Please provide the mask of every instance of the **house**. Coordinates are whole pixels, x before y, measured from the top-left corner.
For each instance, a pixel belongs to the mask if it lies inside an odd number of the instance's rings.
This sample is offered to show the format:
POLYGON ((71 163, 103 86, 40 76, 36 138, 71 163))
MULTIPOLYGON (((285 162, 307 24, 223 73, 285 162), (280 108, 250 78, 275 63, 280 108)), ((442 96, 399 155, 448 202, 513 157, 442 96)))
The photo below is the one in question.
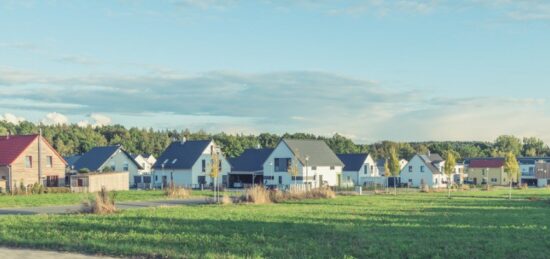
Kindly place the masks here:
POLYGON ((129 176, 133 181, 132 187, 133 185, 137 188, 152 188, 152 168, 156 161, 155 156, 148 154, 139 154, 137 155, 132 155, 132 157, 141 167, 136 174, 129 176))
POLYGON ((411 187, 418 187, 427 186, 431 188, 440 188, 447 187, 447 176, 443 173, 444 161, 439 154, 421 155, 418 154, 413 157, 401 171, 400 176, 401 183, 407 183, 411 187))
POLYGON ((91 172, 128 172, 130 176, 129 179, 129 186, 135 186, 134 177, 138 176, 138 170, 142 169, 141 165, 138 164, 129 153, 125 151, 123 147, 119 145, 95 147, 89 151, 81 155, 81 156, 74 164, 71 173, 73 174, 86 169, 91 172))
POLYGON ((49 143, 45 138, 39 135, 13 135, 11 136, 0 136, 0 180, 5 180, 7 189, 17 188, 22 185, 29 186, 38 183, 48 187, 66 186, 65 175, 66 162, 61 156, 49 143))
POLYGON ((287 188, 294 184, 316 188, 322 186, 339 186, 341 182, 342 169, 344 165, 332 150, 321 140, 310 140, 282 139, 275 148, 263 164, 264 174, 264 184, 268 186, 276 186, 280 188, 287 188), (288 168, 292 165, 292 161, 297 161, 297 177, 291 176, 288 172, 288 168))
POLYGON ((343 185, 348 185, 355 186, 371 184, 385 184, 385 178, 380 176, 377 171, 375 162, 370 154, 338 154, 337 156, 344 164, 342 175, 343 175, 343 185))
POLYGON ((231 170, 229 173, 229 188, 243 188, 251 186, 255 184, 263 184, 263 164, 267 159, 274 149, 272 148, 264 148, 262 149, 246 149, 239 157, 233 158, 228 159, 231 166, 231 170))
POLYGON ((74 156, 70 156, 64 157, 64 158, 67 163, 67 167, 68 171, 70 171, 74 169, 74 166, 76 162, 80 159, 81 155, 72 155, 74 156))
POLYGON ((526 184, 530 186, 537 186, 538 184, 538 179, 536 173, 536 164, 539 162, 550 162, 550 157, 518 157, 517 159, 520 166, 521 178, 521 182, 522 184, 526 184))
POLYGON ((463 184, 465 179, 466 179, 467 175, 465 172, 465 164, 463 163, 456 163, 454 170, 451 176, 454 183, 457 184, 463 184))
POLYGON ((226 186, 228 182, 228 174, 231 169, 229 163, 215 142, 211 140, 196 140, 192 141, 178 141, 172 142, 160 156, 157 160, 153 167, 154 185, 162 188, 172 183, 175 185, 190 188, 199 188, 217 183, 219 185, 226 186), (219 158, 219 179, 212 179, 209 175, 212 162, 212 154, 217 154, 219 158))
POLYGON ((504 165, 505 161, 504 158, 475 158, 473 159, 468 159, 467 162, 467 170, 466 170, 468 174, 467 181, 475 185, 481 184, 500 185, 509 185, 509 180, 506 173, 504 171, 504 165))
POLYGON ((538 160, 535 164, 535 169, 537 182, 537 186, 540 187, 547 187, 550 183, 550 162, 549 162, 545 160, 538 160))
POLYGON ((109 191, 120 191, 129 190, 129 172, 125 171, 126 172, 102 172, 82 173, 78 173, 70 176, 70 187, 73 192, 97 192, 104 188, 109 191))

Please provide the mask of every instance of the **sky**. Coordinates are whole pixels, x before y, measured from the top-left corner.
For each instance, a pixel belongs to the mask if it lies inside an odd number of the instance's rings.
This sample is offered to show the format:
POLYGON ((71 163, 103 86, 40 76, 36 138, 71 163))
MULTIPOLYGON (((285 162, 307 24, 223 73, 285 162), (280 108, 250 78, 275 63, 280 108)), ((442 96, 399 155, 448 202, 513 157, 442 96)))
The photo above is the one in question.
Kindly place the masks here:
POLYGON ((366 0, 362 1, 328 0, 273 0, 241 1, 237 0, 105 1, 60 1, 0 0, 0 120, 15 122, 25 120, 47 124, 77 123, 82 126, 113 124, 160 129, 185 129, 247 134, 305 132, 328 136, 338 133, 363 144, 379 141, 475 140, 492 141, 499 135, 512 134, 521 137, 536 136, 550 143, 550 46, 550 1, 524 0, 366 0))

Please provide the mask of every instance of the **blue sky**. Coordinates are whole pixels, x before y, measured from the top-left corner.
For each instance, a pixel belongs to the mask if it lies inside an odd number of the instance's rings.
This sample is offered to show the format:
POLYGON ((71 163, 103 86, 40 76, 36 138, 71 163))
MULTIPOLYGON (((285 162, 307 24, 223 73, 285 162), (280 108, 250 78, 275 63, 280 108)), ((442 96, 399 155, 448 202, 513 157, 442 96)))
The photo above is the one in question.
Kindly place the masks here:
POLYGON ((547 91, 550 79, 550 2, 531 0, 394 1, 380 0, 352 1, 261 1, 216 0, 128 1, 0 1, 0 119, 15 121, 24 119, 36 122, 96 124, 117 123, 129 126, 251 133, 266 132, 308 132, 325 135, 340 133, 362 143, 382 140, 493 140, 498 135, 538 136, 550 142, 550 117, 547 91))

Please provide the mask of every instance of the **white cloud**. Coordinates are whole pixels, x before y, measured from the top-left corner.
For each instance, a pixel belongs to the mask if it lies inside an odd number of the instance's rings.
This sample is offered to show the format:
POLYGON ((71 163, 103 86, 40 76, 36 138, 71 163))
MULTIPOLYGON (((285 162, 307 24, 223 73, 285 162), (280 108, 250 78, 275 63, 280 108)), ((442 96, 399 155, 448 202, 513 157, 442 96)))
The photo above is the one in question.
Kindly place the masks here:
POLYGON ((53 113, 48 113, 45 117, 41 122, 46 125, 59 125, 68 124, 69 122, 68 118, 64 115, 56 112, 51 112, 53 113))
POLYGON ((100 61, 97 60, 93 58, 84 56, 64 56, 56 60, 58 60, 58 61, 71 64, 86 65, 95 65, 100 64, 100 61))
POLYGON ((0 121, 4 121, 15 124, 18 124, 26 120, 22 117, 19 117, 11 113, 4 113, 4 115, 0 115, 0 121))

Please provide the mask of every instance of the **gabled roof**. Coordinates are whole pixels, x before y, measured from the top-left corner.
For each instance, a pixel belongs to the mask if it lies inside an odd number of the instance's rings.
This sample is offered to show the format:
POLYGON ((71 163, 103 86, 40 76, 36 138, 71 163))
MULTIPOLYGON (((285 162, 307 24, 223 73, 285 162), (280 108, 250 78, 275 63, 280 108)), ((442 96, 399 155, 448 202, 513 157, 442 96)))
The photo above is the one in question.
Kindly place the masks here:
POLYGON ((193 141, 188 141, 184 142, 178 141, 172 142, 160 156, 157 160, 153 167, 155 169, 189 169, 192 167, 212 141, 210 140, 195 140, 193 141))
MULTIPOLYGON (((35 134, 33 135, 20 135, 4 136, 0 136, 0 165, 11 165, 40 135, 35 134)), ((67 163, 56 150, 50 145, 46 139, 42 137, 41 143, 43 143, 49 148, 58 156, 63 163, 67 163)))
POLYGON ((360 171, 365 162, 369 154, 337 154, 338 158, 343 162, 345 166, 344 165, 343 171, 360 171))
POLYGON ((438 154, 431 154, 428 156, 429 160, 433 163, 436 163, 444 161, 444 159, 438 154))
POLYGON ((239 157, 233 158, 229 158, 228 160, 231 165, 232 171, 247 172, 262 171, 264 162, 265 162, 274 149, 272 148, 265 148, 263 149, 248 149, 243 152, 239 157))
POLYGON ((494 158, 492 159, 474 159, 470 160, 469 168, 500 168, 504 166, 504 162, 505 162, 504 158, 494 158))
POLYGON ((70 167, 74 166, 76 162, 80 159, 81 155, 75 155, 71 156, 65 157, 64 158, 67 162, 68 166, 70 167))
POLYGON ((85 153, 75 162, 74 167, 75 170, 79 170, 85 168, 89 169, 91 171, 99 171, 104 164, 119 150, 125 154, 131 162, 132 161, 139 169, 143 168, 136 162, 129 153, 124 150, 120 145, 116 145, 112 146, 94 147, 89 151, 85 153))
POLYGON ((284 139, 280 141, 286 144, 300 162, 304 165, 306 164, 306 156, 308 159, 307 164, 310 166, 345 166, 342 162, 336 155, 328 146, 324 141, 320 140, 306 140, 288 139, 284 139))
POLYGON ((440 160, 433 161, 429 158, 432 157, 436 159, 440 159, 442 157, 438 155, 437 156, 433 156, 437 154, 433 154, 429 156, 425 155, 418 155, 422 161, 426 164, 429 170, 434 174, 439 174, 443 173, 439 171, 434 165, 436 163, 442 162, 443 161, 442 159, 440 160))

